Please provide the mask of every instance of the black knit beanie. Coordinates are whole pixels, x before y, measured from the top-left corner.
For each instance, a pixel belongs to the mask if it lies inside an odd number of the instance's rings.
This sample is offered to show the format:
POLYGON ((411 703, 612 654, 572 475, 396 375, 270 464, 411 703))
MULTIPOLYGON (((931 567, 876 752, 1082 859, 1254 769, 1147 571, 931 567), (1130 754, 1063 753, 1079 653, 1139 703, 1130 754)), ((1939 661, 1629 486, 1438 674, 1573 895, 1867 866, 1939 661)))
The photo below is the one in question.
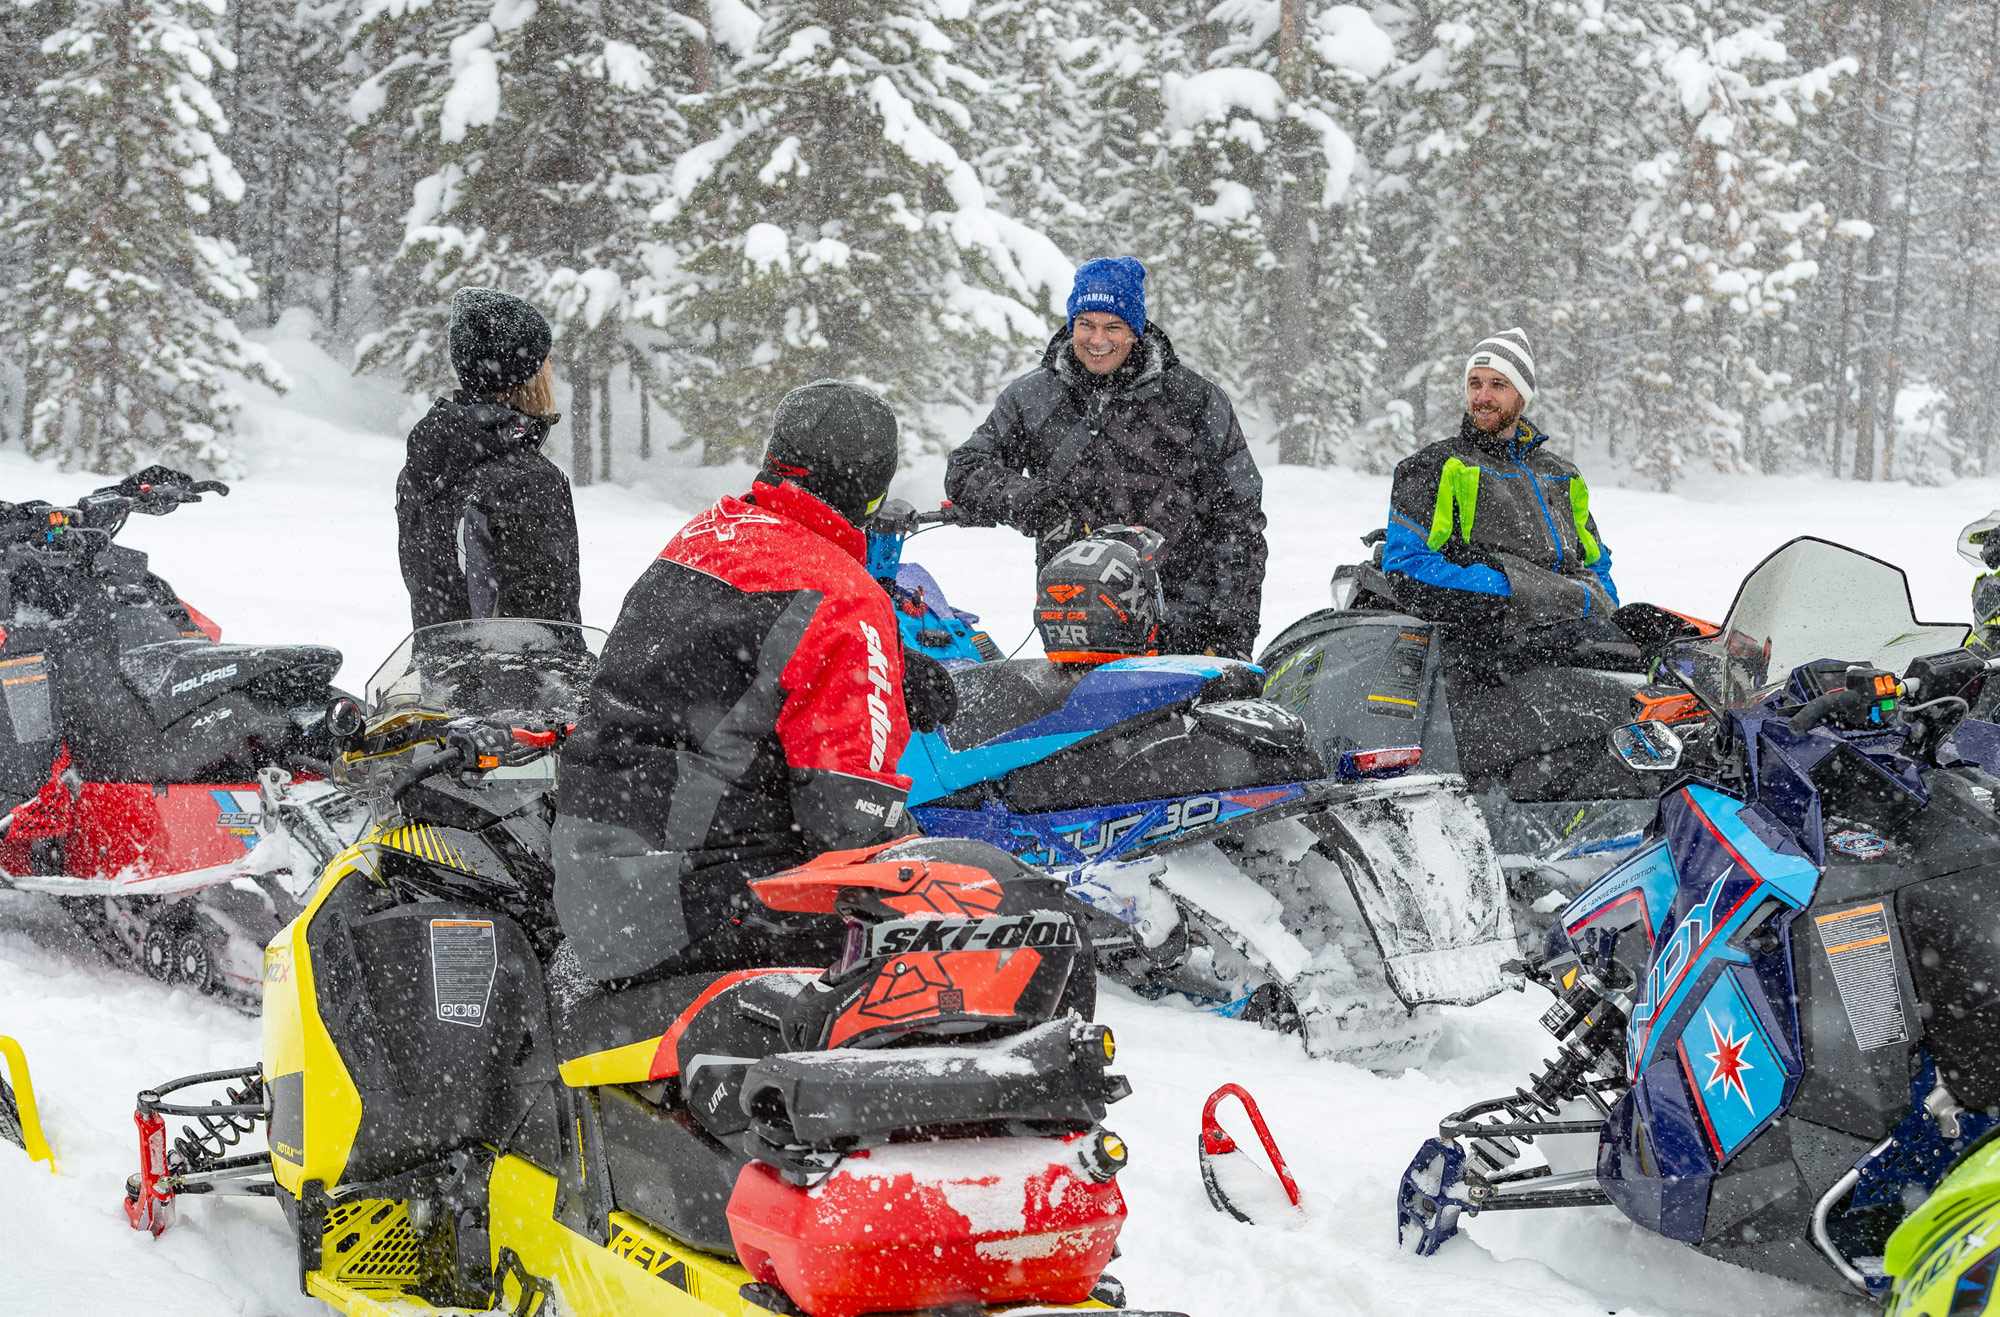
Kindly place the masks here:
POLYGON ((534 306, 521 299, 490 288, 460 288, 453 296, 449 337, 452 365, 462 387, 470 392, 488 394, 504 392, 532 380, 549 354, 553 336, 548 322, 534 306))
POLYGON ((790 479, 858 525, 870 515, 887 491, 900 457, 899 423, 886 401, 866 387, 825 379, 793 390, 780 401, 759 479, 773 484, 790 479))

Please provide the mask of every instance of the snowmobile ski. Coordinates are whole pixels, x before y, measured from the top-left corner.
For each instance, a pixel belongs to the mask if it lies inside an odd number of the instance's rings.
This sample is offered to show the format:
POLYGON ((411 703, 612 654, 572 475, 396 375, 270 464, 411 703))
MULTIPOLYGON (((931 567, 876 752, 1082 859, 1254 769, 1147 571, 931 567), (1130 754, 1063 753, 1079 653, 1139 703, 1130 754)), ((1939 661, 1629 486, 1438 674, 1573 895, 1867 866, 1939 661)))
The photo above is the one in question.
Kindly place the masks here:
POLYGON ((0 1035, 0 1057, 6 1060, 6 1073, 0 1076, 0 1138, 23 1148, 31 1159, 45 1163, 52 1174, 57 1167, 42 1129, 36 1097, 24 1050, 14 1038, 0 1035))
POLYGON ((1269 1224, 1275 1211, 1301 1209, 1301 1193, 1253 1097, 1240 1086, 1233 1083, 1222 1085, 1208 1098, 1203 1110, 1198 1150, 1202 1181, 1212 1206, 1244 1223, 1269 1224), (1264 1174, 1221 1126, 1217 1112, 1222 1099, 1234 1096, 1249 1116, 1282 1192, 1282 1200, 1272 1191, 1271 1176, 1264 1174))

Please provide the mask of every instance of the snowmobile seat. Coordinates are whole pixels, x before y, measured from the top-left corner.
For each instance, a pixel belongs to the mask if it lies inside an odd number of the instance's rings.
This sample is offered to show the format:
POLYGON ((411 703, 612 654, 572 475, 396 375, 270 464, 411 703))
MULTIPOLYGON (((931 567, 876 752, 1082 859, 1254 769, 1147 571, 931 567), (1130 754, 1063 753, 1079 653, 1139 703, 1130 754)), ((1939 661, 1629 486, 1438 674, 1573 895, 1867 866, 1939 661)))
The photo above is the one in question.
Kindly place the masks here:
POLYGON ((1054 663, 1044 659, 1014 660, 961 667, 952 673, 960 698, 959 714, 943 728, 947 746, 955 752, 983 746, 1058 736, 1060 745, 1145 714, 1202 699, 1254 698, 1261 692, 1262 674, 1257 668, 1233 660, 1202 657, 1150 656, 1124 659, 1094 667, 1054 663))
POLYGON ((274 693, 305 694, 324 689, 342 663, 338 649, 311 645, 273 646, 229 644, 199 640, 178 640, 140 646, 120 654, 120 674, 158 727, 165 727, 227 692, 253 686, 274 688, 274 693))
POLYGON ((555 996, 555 1034, 561 1077, 571 1087, 648 1083, 681 1078, 687 1062, 705 1052, 738 1058, 763 1056, 784 1047, 778 1028, 784 1006, 822 972, 804 968, 762 968, 678 975, 611 988, 559 967, 566 958, 560 951, 551 975, 563 984, 555 996))

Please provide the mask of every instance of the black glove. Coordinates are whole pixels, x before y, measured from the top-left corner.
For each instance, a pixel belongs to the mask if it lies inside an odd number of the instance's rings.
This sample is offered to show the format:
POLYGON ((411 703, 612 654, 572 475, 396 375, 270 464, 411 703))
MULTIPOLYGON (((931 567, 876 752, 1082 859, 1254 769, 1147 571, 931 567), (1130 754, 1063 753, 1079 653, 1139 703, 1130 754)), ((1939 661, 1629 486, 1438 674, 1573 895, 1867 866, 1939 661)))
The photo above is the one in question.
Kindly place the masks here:
POLYGON ((200 501, 202 493, 212 492, 227 496, 229 487, 221 481, 195 479, 188 474, 162 464, 155 464, 131 475, 116 484, 93 491, 99 494, 115 494, 133 500, 133 511, 160 516, 183 503, 200 501))
POLYGON ((2000 569, 2000 531, 1985 533, 1980 542, 1980 552, 1981 560, 1989 570, 2000 569))
POLYGON ((556 737, 549 733, 517 733, 515 729, 474 717, 460 717, 448 723, 447 743, 460 749, 467 768, 516 767, 530 762, 553 746, 556 737))
POLYGON ((919 732, 930 733, 954 718, 959 708, 958 693, 949 671, 940 662, 921 652, 905 647, 903 695, 909 722, 919 732))

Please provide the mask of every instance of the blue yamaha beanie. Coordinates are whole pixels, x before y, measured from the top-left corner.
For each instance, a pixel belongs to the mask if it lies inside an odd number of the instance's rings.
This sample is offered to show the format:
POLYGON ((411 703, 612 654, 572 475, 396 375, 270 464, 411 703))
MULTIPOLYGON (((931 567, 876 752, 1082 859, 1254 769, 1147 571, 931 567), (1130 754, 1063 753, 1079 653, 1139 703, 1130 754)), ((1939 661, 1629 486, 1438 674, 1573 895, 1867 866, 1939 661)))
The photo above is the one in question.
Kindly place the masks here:
POLYGON ((1143 335, 1147 324, 1144 287, 1145 267, 1136 259, 1130 257, 1096 258, 1078 268, 1067 306, 1071 329, 1077 316, 1085 312, 1106 312, 1118 316, 1137 334, 1143 335))

